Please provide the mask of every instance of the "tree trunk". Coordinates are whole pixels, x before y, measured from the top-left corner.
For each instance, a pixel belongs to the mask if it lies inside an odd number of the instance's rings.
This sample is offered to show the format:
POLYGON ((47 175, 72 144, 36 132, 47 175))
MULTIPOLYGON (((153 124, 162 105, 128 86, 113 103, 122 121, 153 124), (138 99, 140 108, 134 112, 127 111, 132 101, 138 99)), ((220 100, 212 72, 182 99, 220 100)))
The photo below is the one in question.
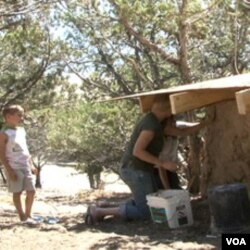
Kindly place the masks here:
POLYGON ((42 188, 41 181, 41 167, 37 167, 37 171, 36 180, 35 187, 38 188, 42 188))
MULTIPOLYGON (((188 26, 186 21, 187 19, 187 12, 188 2, 187 0, 183 0, 180 9, 181 18, 179 24, 179 38, 178 36, 180 47, 180 66, 179 64, 182 80, 184 84, 190 83, 192 82, 191 71, 188 62, 188 26)), ((193 193, 198 193, 200 184, 199 180, 200 172, 200 165, 199 158, 200 149, 199 151, 200 145, 200 139, 195 136, 190 136, 188 141, 190 150, 189 152, 188 161, 189 174, 188 187, 189 191, 193 193)), ((192 121, 192 117, 193 117, 192 113, 189 113, 189 121, 192 121)))
POLYGON ((216 105, 216 119, 209 127, 205 139, 206 143, 205 148, 205 160, 203 168, 204 170, 201 177, 204 181, 203 192, 204 196, 208 189, 217 185, 228 184, 237 182, 246 183, 250 183, 250 114, 246 115, 241 115, 238 113, 237 106, 235 101, 228 101, 216 105))
POLYGON ((188 157, 188 163, 189 175, 188 190, 192 193, 196 194, 199 193, 200 189, 200 156, 199 158, 200 153, 201 141, 197 136, 190 136, 188 141, 190 149, 188 157))

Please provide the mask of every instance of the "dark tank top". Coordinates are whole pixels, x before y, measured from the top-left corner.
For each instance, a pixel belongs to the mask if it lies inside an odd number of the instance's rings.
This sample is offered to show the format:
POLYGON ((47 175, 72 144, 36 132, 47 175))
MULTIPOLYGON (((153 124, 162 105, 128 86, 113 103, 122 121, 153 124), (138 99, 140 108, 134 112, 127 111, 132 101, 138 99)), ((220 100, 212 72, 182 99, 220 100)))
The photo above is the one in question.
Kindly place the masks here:
POLYGON ((164 134, 163 127, 159 120, 157 118, 153 113, 147 113, 137 125, 132 133, 130 141, 126 148, 124 155, 122 159, 122 165, 125 166, 130 166, 134 168, 134 169, 138 169, 151 172, 154 170, 153 165, 153 164, 140 160, 140 159, 133 155, 133 150, 136 142, 139 136, 142 131, 154 131, 155 135, 154 137, 146 149, 149 152, 153 155, 157 157, 158 157, 163 147, 164 143, 164 134))

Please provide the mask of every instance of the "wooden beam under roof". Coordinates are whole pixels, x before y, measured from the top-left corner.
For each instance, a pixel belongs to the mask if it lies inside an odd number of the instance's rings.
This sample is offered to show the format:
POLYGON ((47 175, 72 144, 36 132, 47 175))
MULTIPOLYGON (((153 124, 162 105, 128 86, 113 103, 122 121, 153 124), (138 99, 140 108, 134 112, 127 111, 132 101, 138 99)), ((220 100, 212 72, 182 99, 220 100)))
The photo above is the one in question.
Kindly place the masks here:
POLYGON ((151 109, 151 105, 152 106, 154 101, 155 95, 151 95, 147 96, 142 96, 139 98, 140 102, 140 107, 142 112, 147 112, 151 109))
POLYGON ((197 91, 183 92, 170 95, 170 99, 172 114, 176 114, 189 111, 195 109, 199 108, 215 103, 226 100, 235 99, 235 90, 229 89, 217 89, 219 90, 201 91, 202 90, 197 91))
POLYGON ((250 113, 250 88, 248 89, 237 92, 236 93, 236 100, 239 114, 246 115, 244 114, 250 113))

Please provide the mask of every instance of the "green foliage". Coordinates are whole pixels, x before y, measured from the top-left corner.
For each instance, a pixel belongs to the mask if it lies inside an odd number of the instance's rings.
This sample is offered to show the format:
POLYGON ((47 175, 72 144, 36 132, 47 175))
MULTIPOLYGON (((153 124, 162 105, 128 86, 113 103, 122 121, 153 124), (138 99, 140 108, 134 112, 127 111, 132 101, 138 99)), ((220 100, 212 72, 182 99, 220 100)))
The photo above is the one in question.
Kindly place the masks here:
POLYGON ((0 36, 0 107, 9 102, 16 102, 22 104, 29 110, 31 123, 30 137, 38 140, 32 142, 32 150, 36 151, 38 144, 44 145, 44 152, 56 151, 55 155, 63 155, 67 159, 75 160, 84 166, 116 167, 132 128, 139 114, 139 108, 132 103, 121 101, 109 103, 91 103, 94 100, 168 87, 193 81, 208 79, 249 71, 249 44, 250 40, 249 23, 249 10, 234 0, 205 1, 121 0, 85 1, 80 0, 58 1, 37 1, 30 5, 23 1, 16 5, 13 0, 1 5, 0 36), (76 74, 82 81, 80 97, 78 87, 69 83, 68 74, 76 74), (45 129, 39 125, 45 116, 48 122, 45 129))
POLYGON ((13 103, 18 103, 22 104, 30 109, 43 105, 47 105, 54 101, 56 94, 55 94, 57 86, 65 83, 61 73, 64 67, 61 66, 63 52, 66 46, 55 39, 52 40, 53 20, 52 9, 47 8, 54 1, 48 1, 41 5, 41 1, 35 2, 31 5, 25 3, 25 1, 17 3, 13 1, 5 4, 0 4, 1 9, 0 34, 0 100, 0 110, 4 104, 13 103))
POLYGON ((165 1, 127 1, 116 1, 119 6, 117 9, 112 3, 112 1, 102 1, 101 5, 94 8, 88 5, 82 5, 80 9, 78 1, 70 1, 67 11, 64 16, 65 24, 71 27, 72 29, 68 36, 69 42, 73 41, 71 53, 70 57, 75 59, 70 62, 70 66, 73 71, 82 76, 83 82, 82 88, 87 94, 95 87, 100 90, 96 97, 102 97, 106 95, 114 96, 170 86, 178 81, 179 77, 179 73, 174 66, 166 63, 156 53, 152 53, 149 49, 145 48, 132 36, 127 32, 120 20, 120 11, 124 12, 131 22, 138 33, 154 43, 158 43, 164 50, 169 48, 173 51, 173 55, 177 55, 177 38, 175 35, 177 27, 176 21, 178 18, 172 4, 166 4, 165 1), (103 8, 104 5, 109 7, 103 8), (164 8, 168 9, 167 13, 164 8))
POLYGON ((34 162, 37 167, 40 168, 47 163, 48 160, 51 159, 51 155, 53 152, 50 147, 49 142, 47 137, 48 133, 48 124, 50 117, 50 109, 43 109, 41 110, 33 110, 29 112, 26 113, 25 125, 27 133, 27 139, 29 147, 29 150, 32 156, 34 162))
POLYGON ((88 94, 93 87, 102 91, 96 93, 95 98, 101 98, 106 95, 116 96, 177 85, 191 81, 216 78, 230 74, 242 73, 250 68, 247 58, 249 51, 249 15, 246 15, 246 10, 237 5, 234 0, 206 1, 188 1, 185 7, 183 1, 142 1, 104 0, 94 5, 84 4, 79 7, 79 2, 71 0, 65 11, 65 25, 69 25, 73 31, 70 34, 70 39, 73 43, 71 54, 75 60, 70 63, 71 69, 81 75, 83 80, 83 88, 88 94), (180 61, 175 64, 154 51, 151 46, 146 46, 134 35, 130 32, 130 28, 137 32, 144 40, 160 49, 170 57, 180 61), (188 75, 183 66, 184 61, 189 70, 188 75), (123 16, 128 22, 129 28, 124 25, 123 16), (179 39, 186 36, 185 42, 179 39), (185 35, 183 29, 188 29, 185 35), (184 54, 188 55, 185 59, 184 54))
POLYGON ((138 117, 139 111, 138 107, 124 101, 122 102, 100 103, 87 103, 79 102, 67 107, 56 108, 51 114, 48 130, 49 132, 48 137, 51 147, 67 159, 70 159, 85 164, 85 166, 91 165, 102 166, 109 168, 117 168, 117 165, 120 160, 125 145, 130 136, 131 130, 138 117))

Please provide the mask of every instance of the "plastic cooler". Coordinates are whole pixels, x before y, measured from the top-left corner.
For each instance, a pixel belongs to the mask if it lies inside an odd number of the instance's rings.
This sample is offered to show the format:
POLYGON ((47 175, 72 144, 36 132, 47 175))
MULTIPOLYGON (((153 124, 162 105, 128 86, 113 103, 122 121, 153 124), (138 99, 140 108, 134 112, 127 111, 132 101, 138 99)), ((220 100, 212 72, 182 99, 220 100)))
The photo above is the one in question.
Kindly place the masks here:
POLYGON ((193 224, 193 218, 192 211, 190 203, 190 199, 188 191, 184 190, 161 190, 157 192, 150 194, 146 196, 148 205, 150 209, 152 220, 157 223, 162 223, 167 222, 170 228, 177 228, 185 226, 189 226, 193 224))

